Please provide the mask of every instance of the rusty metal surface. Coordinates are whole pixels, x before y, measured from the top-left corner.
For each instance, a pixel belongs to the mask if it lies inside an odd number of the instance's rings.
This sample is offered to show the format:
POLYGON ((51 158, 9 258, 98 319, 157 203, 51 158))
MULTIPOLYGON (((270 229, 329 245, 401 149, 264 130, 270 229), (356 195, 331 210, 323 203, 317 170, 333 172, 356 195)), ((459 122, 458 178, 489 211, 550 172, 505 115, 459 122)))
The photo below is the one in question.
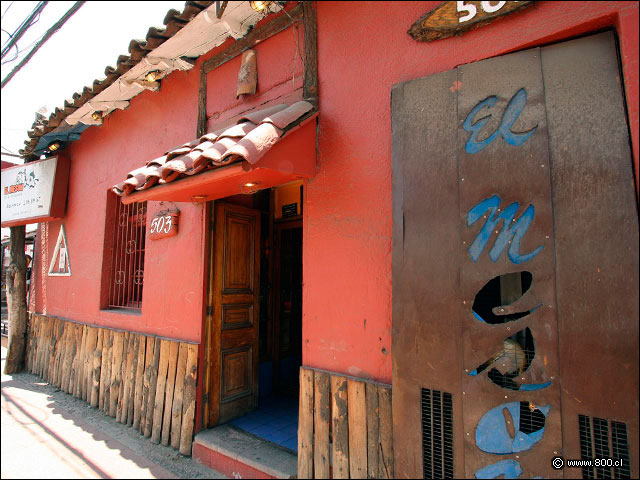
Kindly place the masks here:
POLYGON ((399 478, 422 478, 421 388, 445 391, 452 394, 453 405, 454 473, 457 478, 464 477, 464 468, 461 414, 461 333, 458 319, 461 313, 458 291, 458 264, 461 251, 456 241, 459 237, 458 214, 458 182, 455 150, 456 142, 456 71, 452 71, 394 86, 392 93, 393 235, 393 321, 392 325, 394 450, 395 476, 399 478))
MULTIPOLYGON (((610 32, 545 48, 542 55, 550 138, 555 226, 558 313, 560 334, 564 451, 566 458, 580 458, 578 414, 582 414, 626 423, 631 453, 631 478, 638 477, 638 321, 639 317, 638 302, 638 213, 635 201, 628 135, 614 35, 610 32)), ((580 474, 579 470, 567 470, 567 476, 580 474)))
MULTIPOLYGON (((469 64, 452 71, 396 85, 392 93, 393 214, 393 397, 396 477, 420 477, 423 473, 420 403, 420 388, 452 393, 455 477, 482 475, 556 478, 580 475, 579 469, 554 470, 551 461, 554 457, 580 458, 579 414, 627 429, 632 478, 638 474, 638 213, 635 200, 627 129, 614 38, 609 33, 469 64)), ((613 440, 609 438, 609 452, 614 450, 613 440)))
MULTIPOLYGON (((458 128, 457 151, 459 165, 461 242, 460 289, 465 310, 462 319, 464 362, 463 387, 463 406, 465 449, 465 477, 473 478, 477 470, 503 460, 517 461, 525 477, 557 478, 562 473, 553 469, 550 461, 561 448, 560 387, 558 380, 558 350, 557 325, 554 296, 554 258, 550 176, 545 108, 539 48, 463 66, 458 69, 458 128), (522 298, 542 307, 522 318, 504 323, 491 324, 481 321, 471 312, 475 297, 487 282, 498 276, 517 271, 529 271, 533 276, 531 287, 522 298), (491 381, 488 372, 492 367, 474 376, 470 374, 503 347, 503 342, 515 333, 528 327, 533 337, 535 352, 531 365, 513 380, 522 385, 552 383, 536 391, 524 391, 505 388, 491 381), (517 438, 506 448, 500 444, 508 439, 495 429, 485 431, 480 420, 490 418, 492 409, 499 407, 497 420, 504 424, 501 405, 524 401, 541 408, 549 407, 541 440, 531 445, 530 437, 524 437, 523 445, 516 445, 517 438), (469 211, 493 196, 496 205, 495 218, 506 212, 509 206, 518 203, 513 220, 499 222, 489 230, 485 249, 473 251, 474 243, 491 219, 490 210, 479 208, 480 217, 470 225, 469 211), (517 238, 512 236, 501 253, 496 248, 505 227, 516 228, 531 204, 533 217, 517 248, 513 248, 517 238), (480 145, 470 143, 474 129, 485 115, 492 115, 475 137, 480 145), (495 104, 479 110, 475 108, 489 98, 495 98, 495 104), (509 127, 504 121, 510 116, 516 120, 509 127), (484 138, 494 139, 481 149, 484 138), (511 145, 507 139, 514 140, 521 145, 511 145), (510 454, 496 454, 499 449, 510 454), (520 108, 512 108, 520 100, 520 108)), ((518 432, 517 418, 514 422, 510 437, 518 432)))

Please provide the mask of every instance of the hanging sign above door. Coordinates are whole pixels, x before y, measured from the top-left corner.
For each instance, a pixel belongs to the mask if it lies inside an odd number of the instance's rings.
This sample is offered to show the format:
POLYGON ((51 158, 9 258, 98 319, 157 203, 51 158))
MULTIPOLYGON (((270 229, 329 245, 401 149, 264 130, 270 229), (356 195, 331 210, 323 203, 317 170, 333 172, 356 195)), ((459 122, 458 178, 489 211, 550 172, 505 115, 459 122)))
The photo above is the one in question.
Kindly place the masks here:
POLYGON ((447 1, 439 7, 429 12, 413 24, 407 33, 417 41, 426 42, 437 40, 461 34, 469 30, 486 24, 500 17, 530 6, 535 2, 532 1, 447 1))

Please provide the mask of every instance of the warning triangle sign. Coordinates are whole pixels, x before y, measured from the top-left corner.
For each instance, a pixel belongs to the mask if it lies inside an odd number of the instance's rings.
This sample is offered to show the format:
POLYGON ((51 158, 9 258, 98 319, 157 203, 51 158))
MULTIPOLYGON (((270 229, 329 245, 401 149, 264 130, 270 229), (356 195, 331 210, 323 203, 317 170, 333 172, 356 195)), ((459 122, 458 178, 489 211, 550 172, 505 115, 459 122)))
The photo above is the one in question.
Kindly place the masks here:
POLYGON ((48 274, 51 276, 71 276, 71 271, 68 244, 64 226, 62 223, 59 233, 54 252, 51 261, 48 274))

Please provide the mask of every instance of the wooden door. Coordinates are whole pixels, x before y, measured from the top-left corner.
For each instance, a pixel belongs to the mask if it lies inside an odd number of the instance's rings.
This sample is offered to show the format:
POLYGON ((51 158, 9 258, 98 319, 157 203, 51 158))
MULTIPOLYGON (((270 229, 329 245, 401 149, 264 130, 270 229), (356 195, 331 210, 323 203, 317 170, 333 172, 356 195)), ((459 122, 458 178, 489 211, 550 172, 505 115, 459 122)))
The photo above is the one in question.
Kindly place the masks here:
POLYGON ((216 202, 214 208, 212 254, 212 273, 210 280, 208 327, 208 387, 205 425, 209 428, 240 416, 257 407, 258 396, 259 280, 260 252, 259 248, 260 230, 260 212, 240 206, 216 202))
POLYGON ((638 475, 638 221, 626 119, 614 34, 608 32, 581 39, 494 58, 395 86, 392 93, 393 171, 393 422, 396 477, 464 478, 560 478, 620 478, 638 475), (554 457, 581 458, 614 457, 618 465, 582 470, 551 462, 554 457))

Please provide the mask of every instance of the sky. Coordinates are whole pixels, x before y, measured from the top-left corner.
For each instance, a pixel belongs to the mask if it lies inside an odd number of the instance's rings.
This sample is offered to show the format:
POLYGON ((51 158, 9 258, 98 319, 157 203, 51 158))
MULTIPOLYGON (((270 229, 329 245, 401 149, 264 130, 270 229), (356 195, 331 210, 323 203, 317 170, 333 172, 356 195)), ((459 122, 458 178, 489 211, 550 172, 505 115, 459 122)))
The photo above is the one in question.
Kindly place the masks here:
MULTIPOLYGON (((9 153, 17 154, 28 138, 27 133, 35 118, 35 112, 42 107, 47 107, 49 112, 63 106, 65 99, 70 99, 75 92, 81 92, 85 86, 91 86, 96 78, 104 79, 104 67, 116 65, 118 56, 122 54, 128 55, 128 47, 131 39, 144 39, 150 26, 163 27, 164 16, 172 7, 182 13, 186 2, 180 1, 87 1, 36 53, 31 59, 1 90, 1 144, 2 160, 22 164, 22 159, 5 155, 9 153)), ((49 1, 37 20, 17 42, 18 50, 14 48, 2 59, 1 74, 3 79, 18 65, 44 33, 53 25, 74 5, 75 1, 49 1)), ((3 48, 9 37, 37 5, 38 1, 1 1, 0 6, 3 48)), ((8 236, 9 228, 2 228, 1 238, 8 236)), ((35 224, 26 228, 33 229, 35 224)))
MULTIPOLYGON (((169 9, 173 8, 181 12, 185 5, 183 1, 87 1, 37 52, 1 91, 1 150, 3 160, 22 163, 21 159, 3 155, 7 153, 17 154, 24 146, 24 142, 35 118, 35 112, 44 106, 51 112, 64 104, 65 99, 70 99, 75 92, 81 92, 85 86, 90 86, 96 78, 104 79, 105 66, 115 66, 119 55, 128 53, 128 45, 132 39, 144 39, 149 28, 153 26, 164 27, 163 20, 169 9)), ((34 43, 74 5, 75 1, 49 1, 39 18, 17 43, 19 54, 13 48, 2 60, 1 73, 3 80, 31 49, 34 43)), ((37 1, 2 1, 0 6, 3 48, 9 37, 37 5, 37 1)))

